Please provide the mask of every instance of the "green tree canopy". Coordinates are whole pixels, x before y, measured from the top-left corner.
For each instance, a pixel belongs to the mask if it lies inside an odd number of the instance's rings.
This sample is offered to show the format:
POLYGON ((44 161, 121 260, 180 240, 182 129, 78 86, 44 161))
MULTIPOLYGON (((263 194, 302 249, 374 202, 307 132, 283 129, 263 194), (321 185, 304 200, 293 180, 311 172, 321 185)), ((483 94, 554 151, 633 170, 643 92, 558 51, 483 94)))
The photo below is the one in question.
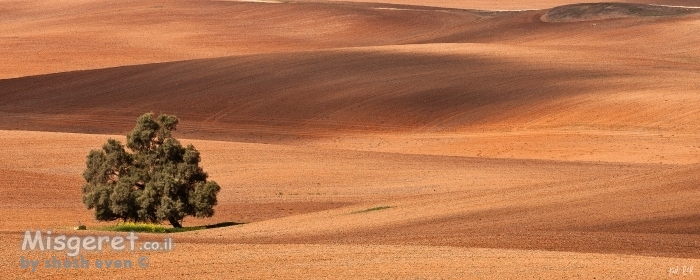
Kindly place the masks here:
POLYGON ((127 136, 127 149, 117 140, 109 139, 100 150, 91 150, 87 157, 86 166, 83 176, 87 183, 82 187, 83 201, 88 209, 95 209, 95 219, 102 221, 121 220, 126 221, 159 223, 165 220, 169 221, 174 227, 181 227, 181 222, 185 216, 210 217, 215 213, 213 208, 217 203, 217 195, 221 188, 215 181, 207 181, 208 176, 199 165, 200 153, 191 145, 184 147, 170 133, 176 129, 178 118, 163 114, 154 119, 152 113, 147 113, 138 118, 136 126, 127 136))

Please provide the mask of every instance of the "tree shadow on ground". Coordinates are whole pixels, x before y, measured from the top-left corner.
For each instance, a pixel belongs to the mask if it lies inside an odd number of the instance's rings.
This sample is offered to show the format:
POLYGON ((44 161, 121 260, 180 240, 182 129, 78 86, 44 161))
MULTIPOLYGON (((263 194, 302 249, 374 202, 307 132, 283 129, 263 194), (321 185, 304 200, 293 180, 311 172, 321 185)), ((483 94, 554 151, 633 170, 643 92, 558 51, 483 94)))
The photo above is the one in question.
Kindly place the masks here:
POLYGON ((244 224, 246 223, 232 222, 220 222, 222 223, 213 224, 204 226, 204 228, 209 229, 225 227, 240 225, 244 224))

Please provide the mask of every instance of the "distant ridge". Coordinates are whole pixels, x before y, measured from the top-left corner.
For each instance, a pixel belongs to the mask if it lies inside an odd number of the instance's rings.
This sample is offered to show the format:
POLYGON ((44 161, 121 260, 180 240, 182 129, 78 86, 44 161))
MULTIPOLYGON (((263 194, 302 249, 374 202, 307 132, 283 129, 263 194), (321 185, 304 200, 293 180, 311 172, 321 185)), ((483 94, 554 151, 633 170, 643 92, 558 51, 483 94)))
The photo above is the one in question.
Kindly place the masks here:
POLYGON ((700 12, 700 9, 674 6, 653 5, 641 4, 617 3, 584 3, 580 4, 565 5, 553 8, 546 12, 541 18, 544 22, 572 22, 591 21, 620 18, 674 16, 690 14, 700 12))

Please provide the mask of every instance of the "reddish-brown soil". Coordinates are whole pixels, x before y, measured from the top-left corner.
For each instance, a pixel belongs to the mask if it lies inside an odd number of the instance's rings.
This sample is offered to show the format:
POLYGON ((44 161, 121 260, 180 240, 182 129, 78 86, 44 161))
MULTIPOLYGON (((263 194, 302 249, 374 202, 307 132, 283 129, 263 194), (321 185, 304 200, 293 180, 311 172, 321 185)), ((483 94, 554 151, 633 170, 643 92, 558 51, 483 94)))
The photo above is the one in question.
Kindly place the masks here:
MULTIPOLYGON (((387 1, 383 3, 312 1, 273 3, 226 1, 0 1, 0 214, 0 267, 9 278, 135 278, 171 276, 177 278, 468 278, 509 279, 532 278, 663 278, 700 276, 700 109, 700 32, 700 9, 645 6, 640 4, 697 6, 697 1, 625 1, 633 4, 569 5, 575 1, 387 1), (223 187, 213 219, 185 219, 185 226, 230 223, 244 224, 170 235, 176 244, 174 252, 86 252, 87 259, 151 259, 148 269, 40 269, 35 274, 19 266, 20 257, 66 259, 63 252, 21 252, 22 233, 29 228, 72 234, 106 234, 98 231, 75 232, 70 228, 82 222, 92 229, 113 223, 98 223, 80 201, 85 155, 112 137, 122 141, 137 117, 145 112, 176 114, 181 120, 176 136, 202 151, 202 167, 223 187)), ((148 239, 162 239, 163 235, 142 235, 148 239)))
MULTIPOLYGON (((449 8, 468 9, 493 10, 520 10, 547 9, 570 4, 585 3, 608 3, 613 2, 663 5, 680 6, 700 6, 698 2, 694 0, 630 0, 612 1, 594 0, 586 1, 564 0, 536 0, 520 1, 468 0, 388 0, 380 2, 404 5, 412 5, 449 8)), ((364 3, 379 2, 381 1, 359 0, 352 0, 349 2, 359 2, 364 3)), ((322 2, 318 0, 308 0, 308 2, 322 2)), ((339 2, 348 2, 344 0, 339 2)))

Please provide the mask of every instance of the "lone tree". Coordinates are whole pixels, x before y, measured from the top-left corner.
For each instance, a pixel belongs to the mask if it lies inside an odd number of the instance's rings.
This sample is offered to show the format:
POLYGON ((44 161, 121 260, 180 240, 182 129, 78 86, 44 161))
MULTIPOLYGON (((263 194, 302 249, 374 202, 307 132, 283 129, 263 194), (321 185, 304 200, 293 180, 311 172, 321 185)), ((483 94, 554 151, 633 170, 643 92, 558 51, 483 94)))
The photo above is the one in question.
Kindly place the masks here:
POLYGON ((138 118, 136 127, 127 136, 127 147, 131 152, 127 151, 119 141, 110 138, 101 150, 93 150, 88 154, 86 163, 87 167, 82 176, 88 182, 82 187, 83 203, 90 209, 95 209, 96 220, 104 221, 121 220, 126 221, 159 223, 167 219, 175 228, 181 228, 181 222, 185 216, 210 217, 215 213, 213 208, 217 203, 217 194, 221 187, 214 181, 207 181, 208 176, 199 165, 201 155, 191 144, 185 148, 171 135, 179 121, 176 117, 163 114, 154 119, 150 112, 138 118))

